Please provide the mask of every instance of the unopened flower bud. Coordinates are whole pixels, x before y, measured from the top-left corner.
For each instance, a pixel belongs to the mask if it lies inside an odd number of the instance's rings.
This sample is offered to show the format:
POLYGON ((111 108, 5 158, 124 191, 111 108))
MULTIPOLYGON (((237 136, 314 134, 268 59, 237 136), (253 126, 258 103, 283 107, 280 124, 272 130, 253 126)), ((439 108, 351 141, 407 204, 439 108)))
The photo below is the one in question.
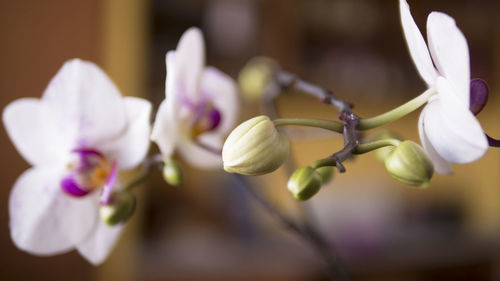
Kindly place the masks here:
POLYGON ((277 68, 277 63, 271 59, 263 57, 257 57, 250 60, 244 67, 240 72, 238 78, 238 83, 240 87, 243 98, 250 102, 254 102, 259 100, 262 96, 266 88, 272 80, 275 72, 277 68))
POLYGON ((287 185, 288 189, 296 199, 301 200, 306 200, 310 198, 318 192, 322 184, 321 175, 313 168, 309 166, 305 166, 298 169, 293 173, 289 180, 287 185))
POLYGON ((224 168, 227 172, 248 175, 260 175, 272 172, 281 166, 288 156, 289 152, 289 141, 285 135, 277 130, 272 121, 266 116, 257 116, 241 124, 232 131, 226 140, 223 147, 222 154, 224 168))
POLYGON ((162 174, 165 181, 169 184, 173 186, 178 186, 182 184, 183 182, 183 173, 182 169, 178 163, 178 162, 172 159, 168 159, 170 160, 165 161, 163 168, 162 174))
POLYGON ((433 165, 426 153, 419 145, 414 142, 406 140, 400 143, 385 159, 385 165, 387 170, 393 178, 403 183, 419 187, 427 187, 433 174, 433 165))
POLYGON ((136 201, 135 197, 129 192, 124 190, 116 191, 112 193, 107 204, 100 206, 99 212, 101 220, 108 225, 112 226, 125 221, 132 215, 135 209, 136 201))
POLYGON ((325 185, 330 182, 330 181, 333 177, 334 173, 334 168, 330 166, 325 166, 323 167, 317 168, 316 171, 321 177, 322 186, 323 185, 325 185))

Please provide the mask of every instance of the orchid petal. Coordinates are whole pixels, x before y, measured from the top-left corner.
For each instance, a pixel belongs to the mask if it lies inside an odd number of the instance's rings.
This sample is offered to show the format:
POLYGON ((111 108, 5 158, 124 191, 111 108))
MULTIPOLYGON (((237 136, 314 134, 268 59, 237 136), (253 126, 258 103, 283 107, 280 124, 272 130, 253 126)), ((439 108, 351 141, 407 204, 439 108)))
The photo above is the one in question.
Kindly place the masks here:
POLYGON ((238 112, 238 102, 237 89, 235 81, 224 73, 213 67, 207 67, 203 73, 201 84, 201 89, 202 95, 205 95, 208 100, 212 102, 215 107, 221 114, 222 119, 220 123, 216 128, 216 132, 220 132, 221 134, 225 134, 230 131, 234 127, 237 120, 238 112))
POLYGON ((80 254, 87 260, 94 265, 98 265, 104 262, 115 245, 119 238, 124 226, 124 224, 113 226, 109 226, 104 223, 99 219, 95 226, 95 228, 87 238, 82 242, 77 245, 77 249, 80 254))
POLYGON ((406 0, 400 0, 400 5, 401 21, 404 33, 410 54, 417 69, 420 75, 429 86, 433 85, 438 74, 433 65, 429 52, 424 39, 411 14, 409 6, 406 0))
MULTIPOLYGON (((205 62, 204 45, 203 36, 200 29, 193 27, 184 32, 184 33, 180 39, 176 51, 176 60, 174 73, 175 80, 174 82, 179 92, 180 92, 192 102, 194 103, 198 102, 200 98, 199 93, 199 84, 205 62)), ((168 71, 167 76, 171 74, 168 71)), ((171 70, 169 67, 167 71, 171 70)))
POLYGON ((120 92, 106 74, 95 64, 77 59, 73 59, 65 63, 49 84, 42 97, 42 101, 48 108, 53 118, 50 122, 57 126, 59 134, 73 136, 75 145, 84 146, 92 146, 94 143, 113 138, 123 133, 126 126, 126 113, 120 92))
POLYGON ((428 17, 427 28, 429 48, 435 64, 441 75, 450 81, 454 91, 453 91, 466 106, 469 107, 470 89, 470 77, 469 52, 466 38, 456 25, 454 19, 444 13, 436 12, 432 12, 428 17))
POLYGON ((127 116, 128 126, 122 135, 118 136, 117 139, 111 141, 107 141, 99 146, 99 149, 106 154, 111 155, 111 159, 116 159, 119 168, 125 170, 130 169, 138 165, 145 157, 148 151, 149 145, 149 136, 151 132, 150 124, 151 104, 146 100, 140 98, 130 97, 126 97, 124 100, 127 116))
POLYGON ((40 100, 31 98, 22 98, 11 103, 3 110, 3 120, 6 130, 14 145, 24 159, 32 165, 38 165, 64 161, 67 152, 71 150, 72 139, 63 134, 59 134, 57 130, 50 122, 46 122, 46 112, 40 100))
MULTIPOLYGON (((454 174, 451 168, 451 164, 440 156, 434 148, 428 138, 425 132, 424 125, 424 117, 429 106, 425 106, 420 116, 418 122, 419 135, 423 146, 428 155, 433 163, 434 169, 437 173, 445 175, 454 174)), ((433 101, 429 102, 432 103, 433 101)))
POLYGON ((82 198, 74 198, 65 194, 60 186, 61 173, 56 170, 48 168, 32 168, 23 173, 17 180, 10 195, 9 202, 10 224, 11 237, 17 247, 34 255, 53 255, 67 252, 88 235, 95 223, 96 217, 95 198, 89 196, 82 198))
POLYGON ((164 100, 160 105, 156 116, 151 135, 151 140, 155 142, 158 146, 162 155, 166 158, 169 158, 174 152, 175 147, 178 142, 178 135, 176 131, 177 124, 169 119, 169 115, 168 100, 164 100))
POLYGON ((427 111, 424 117, 424 127, 427 137, 441 157, 452 163, 460 164, 472 162, 482 157, 488 151, 488 142, 483 130, 479 122, 474 116, 472 112, 462 102, 458 97, 454 95, 454 90, 449 82, 445 79, 441 77, 437 81, 437 89, 439 94, 439 98, 433 102, 427 105, 427 111))
POLYGON ((198 136, 198 143, 190 141, 186 141, 179 144, 178 148, 179 152, 183 158, 191 165, 198 168, 203 169, 219 169, 223 167, 221 154, 222 140, 217 134, 211 133, 206 133, 198 136))

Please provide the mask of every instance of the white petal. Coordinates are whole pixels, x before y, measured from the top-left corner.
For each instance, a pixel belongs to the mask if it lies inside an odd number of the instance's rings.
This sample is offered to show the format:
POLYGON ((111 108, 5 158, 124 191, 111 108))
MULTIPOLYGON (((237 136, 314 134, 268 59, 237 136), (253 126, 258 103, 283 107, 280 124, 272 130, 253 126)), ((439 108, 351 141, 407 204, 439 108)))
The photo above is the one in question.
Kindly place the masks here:
POLYGON ((469 54, 466 38, 456 25, 454 19, 447 15, 439 12, 433 12, 428 16, 427 26, 427 30, 430 50, 434 61, 441 75, 448 79, 452 85, 455 94, 469 107, 470 91, 470 77, 469 54))
POLYGON ((158 146, 161 152, 165 159, 171 157, 174 152, 175 147, 178 141, 177 125, 175 120, 170 119, 169 109, 167 100, 164 100, 160 105, 154 122, 151 136, 151 140, 155 142, 158 146))
POLYGON ((97 211, 96 206, 96 197, 92 194, 82 198, 74 198, 65 194, 59 186, 60 173, 53 169, 32 168, 23 173, 17 180, 10 195, 9 202, 10 226, 11 236, 16 246, 21 249, 36 255, 53 255, 66 252, 72 249, 87 236, 94 226, 97 211))
POLYGON ((440 97, 428 105, 428 109, 424 117, 424 130, 429 140, 441 157, 452 163, 460 164, 472 162, 482 157, 488 151, 488 142, 479 122, 469 110, 453 93, 451 86, 447 80, 440 77, 437 82, 437 89, 440 97))
POLYGON ((51 122, 47 122, 46 110, 44 110, 43 104, 39 99, 27 98, 14 101, 3 110, 3 120, 6 130, 14 145, 22 156, 32 165, 36 165, 52 163, 62 161, 68 151, 72 150, 73 139, 68 136, 61 133, 53 126, 51 122))
POLYGON ((425 150, 433 163, 434 169, 437 173, 442 174, 454 174, 451 168, 451 164, 440 156, 436 151, 430 142, 425 132, 424 127, 424 118, 426 111, 428 107, 426 105, 422 111, 419 118, 418 125, 419 133, 422 144, 425 150))
POLYGON ((57 125, 58 131, 65 135, 72 135, 76 140, 76 145, 83 146, 91 146, 96 142, 113 138, 122 133, 125 128, 126 117, 125 108, 119 91, 106 74, 97 66, 93 63, 74 59, 65 63, 49 84, 43 95, 42 100, 48 107, 53 117, 52 122, 57 125))
MULTIPOLYGON (((176 53, 176 60, 174 73, 176 82, 177 91, 183 92, 181 94, 187 96, 190 101, 194 103, 199 101, 199 84, 205 62, 204 46, 203 35, 199 29, 193 27, 184 32, 177 46, 176 53)), ((167 76, 170 75, 171 68, 167 68, 167 76)))
POLYGON ((107 141, 98 147, 104 153, 111 156, 112 159, 116 159, 119 168, 125 170, 130 169, 138 165, 145 157, 148 151, 150 139, 149 138, 151 131, 150 123, 151 105, 147 100, 133 97, 126 97, 124 100, 127 113, 127 128, 123 134, 111 141, 107 141))
POLYGON ((98 265, 104 262, 115 245, 123 229, 124 225, 122 224, 114 226, 109 226, 103 223, 99 218, 94 230, 90 234, 85 241, 77 245, 77 249, 80 254, 91 263, 94 265, 98 265))
POLYGON ((191 165, 198 168, 203 169, 220 169, 223 167, 221 154, 222 142, 221 138, 217 134, 211 133, 212 134, 206 133, 198 136, 198 141, 210 149, 206 149, 192 141, 185 141, 179 144, 178 148, 179 152, 183 158, 191 165))
POLYGON ((400 5, 401 21, 404 33, 406 39, 410 54, 417 69, 420 75, 426 83, 430 86, 434 85, 435 80, 438 75, 434 67, 427 47, 425 43, 424 39, 413 18, 406 0, 400 0, 400 5))
POLYGON ((201 85, 201 92, 204 97, 213 103, 216 108, 221 114, 222 119, 216 130, 222 134, 227 134, 232 129, 233 129, 237 120, 239 107, 238 94, 236 85, 233 79, 217 69, 213 67, 207 67, 203 73, 201 85))

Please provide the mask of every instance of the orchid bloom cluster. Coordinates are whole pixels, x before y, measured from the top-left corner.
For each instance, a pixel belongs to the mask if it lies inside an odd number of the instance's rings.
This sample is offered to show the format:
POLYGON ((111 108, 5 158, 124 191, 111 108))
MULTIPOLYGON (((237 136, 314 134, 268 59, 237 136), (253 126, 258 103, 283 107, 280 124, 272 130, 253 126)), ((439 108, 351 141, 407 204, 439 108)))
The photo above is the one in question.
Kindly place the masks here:
POLYGON ((437 12, 430 13, 427 24, 428 40, 427 46, 413 19, 406 1, 400 0, 401 21, 411 57, 420 75, 429 87, 424 93, 405 104, 379 116, 363 119, 352 112, 349 103, 336 98, 327 91, 280 70, 273 61, 266 59, 264 65, 247 65, 240 76, 240 87, 247 85, 262 95, 275 97, 281 88, 293 87, 317 97, 339 109, 340 121, 309 119, 271 119, 267 116, 258 116, 243 123, 233 130, 239 110, 238 91, 234 80, 216 68, 205 66, 204 38, 198 28, 190 28, 181 37, 176 49, 166 53, 165 100, 160 104, 154 122, 150 124, 152 106, 146 99, 131 97, 123 97, 108 76, 95 64, 77 59, 67 61, 50 82, 41 98, 24 98, 14 101, 3 110, 3 122, 8 134, 17 150, 32 167, 23 173, 14 184, 9 200, 10 227, 12 239, 17 247, 34 255, 47 256, 64 253, 75 249, 92 264, 100 264, 106 259, 135 208, 136 200, 132 193, 133 184, 122 183, 119 172, 160 163, 166 182, 175 185, 182 183, 182 170, 175 160, 176 152, 189 164, 202 169, 224 169, 228 172, 249 175, 260 175, 274 171, 284 163, 289 153, 289 139, 277 127, 291 125, 317 127, 344 134, 346 145, 340 151, 297 170, 290 177, 288 188, 296 199, 305 200, 313 196, 332 178, 334 165, 341 172, 345 171, 342 162, 353 155, 383 148, 390 148, 383 157, 388 172, 397 180, 415 186, 427 186, 434 170, 442 174, 451 174, 451 165, 475 161, 487 153, 489 140, 475 116, 486 103, 487 87, 481 80, 470 80, 469 55, 466 39, 450 16, 437 12), (412 141, 395 139, 388 135, 363 142, 359 139, 359 131, 375 128, 402 117, 424 105, 417 127, 424 148, 412 141), (158 146, 162 156, 146 158, 151 140, 158 146))
POLYGON ((218 70, 204 65, 204 48, 202 34, 197 28, 191 28, 183 35, 176 50, 167 53, 166 99, 160 106, 152 132, 150 123, 151 105, 146 99, 131 97, 122 97, 118 89, 104 72, 93 63, 75 59, 67 61, 51 81, 40 99, 24 98, 14 101, 3 110, 3 121, 8 134, 18 151, 32 167, 23 173, 14 184, 9 200, 10 227, 12 239, 17 247, 34 255, 47 256, 64 253, 75 249, 91 263, 97 265, 104 261, 121 233, 125 222, 135 209, 135 198, 119 179, 119 172, 129 170, 145 162, 151 140, 158 143, 167 167, 175 149, 192 165, 205 168, 213 168, 221 166, 220 150, 226 133, 233 127, 238 109, 238 103, 235 84, 233 80, 218 70))

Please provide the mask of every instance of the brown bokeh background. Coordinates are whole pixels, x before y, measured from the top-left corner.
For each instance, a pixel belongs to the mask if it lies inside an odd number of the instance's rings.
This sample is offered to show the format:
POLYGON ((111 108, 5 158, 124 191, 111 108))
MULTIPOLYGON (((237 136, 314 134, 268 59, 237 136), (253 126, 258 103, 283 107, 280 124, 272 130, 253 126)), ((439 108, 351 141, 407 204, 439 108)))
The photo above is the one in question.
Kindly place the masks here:
MULTIPOLYGON (((356 111, 363 116, 372 116, 405 102, 425 89, 408 55, 400 27, 397 1, 327 0, 206 0, 86 0, 24 0, 12 1, 0 0, 0 108, 19 97, 39 97, 50 79, 67 59, 78 57, 96 62, 109 74, 124 94, 148 97, 156 106, 163 97, 165 73, 164 54, 174 48, 182 32, 190 26, 199 26, 204 32, 207 45, 207 61, 235 78, 247 60, 256 55, 272 56, 285 68, 313 82, 333 90, 341 97, 354 103, 356 111)), ((322 263, 299 239, 281 230, 280 226, 254 204, 229 176, 220 171, 206 172, 186 167, 186 184, 180 188, 165 186, 157 173, 138 193, 139 208, 109 260, 100 267, 92 267, 75 252, 55 257, 35 257, 16 249, 10 240, 7 209, 9 192, 15 180, 28 166, 15 150, 2 127, 0 134, 2 187, 0 191, 0 280, 323 280, 322 263)), ((317 214, 317 223, 329 241, 335 244, 346 269, 355 280, 500 280, 500 150, 492 148, 485 157, 474 163, 455 167, 455 176, 435 175, 428 190, 418 190, 393 181, 371 154, 363 155, 346 164, 347 173, 339 175, 312 200, 305 204, 317 214)), ((409 1, 415 19, 424 34, 426 17, 430 11, 441 10, 453 16, 469 41, 472 77, 485 79, 490 87, 490 102, 478 117, 486 131, 493 136, 500 137, 499 115, 500 99, 500 5, 495 1, 426 1, 409 1)), ((290 131, 293 141, 294 160, 301 166, 330 154, 341 146, 340 138, 315 130, 295 130, 290 131)), ((279 109, 283 116, 292 117, 334 118, 336 112, 315 100, 297 93, 290 93, 279 99, 279 109)), ((292 215, 296 215, 296 207, 285 188, 285 171, 279 170, 272 175, 252 179, 274 203, 292 215)), ((387 126, 407 139, 418 140, 417 126, 418 112, 387 126)), ((258 106, 243 103, 241 121, 258 113, 258 106)))

